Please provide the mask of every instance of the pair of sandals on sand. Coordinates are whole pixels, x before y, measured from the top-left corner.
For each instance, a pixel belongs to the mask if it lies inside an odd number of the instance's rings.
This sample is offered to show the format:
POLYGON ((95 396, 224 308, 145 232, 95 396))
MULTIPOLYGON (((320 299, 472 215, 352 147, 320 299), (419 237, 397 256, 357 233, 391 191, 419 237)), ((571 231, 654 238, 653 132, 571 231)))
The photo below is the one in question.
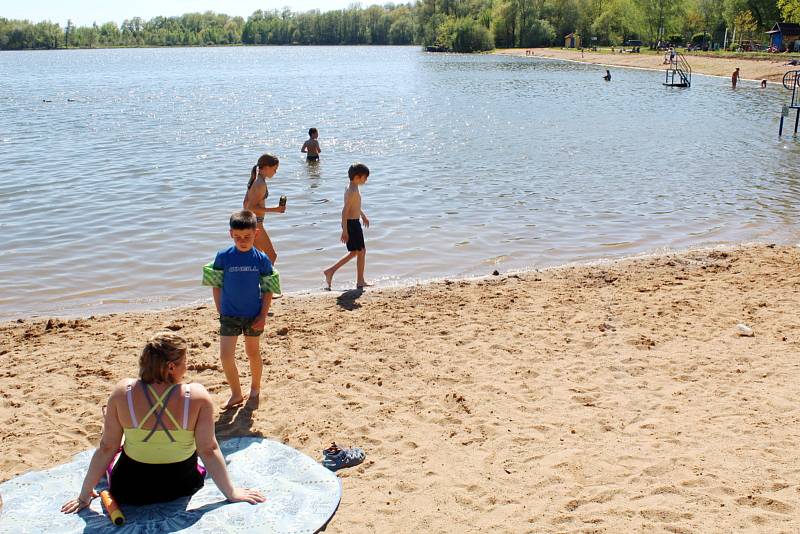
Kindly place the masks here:
POLYGON ((339 448, 335 442, 332 442, 332 445, 322 451, 323 456, 322 465, 332 471, 335 471, 342 468, 353 467, 360 464, 364 461, 366 455, 364 449, 357 447, 339 448))

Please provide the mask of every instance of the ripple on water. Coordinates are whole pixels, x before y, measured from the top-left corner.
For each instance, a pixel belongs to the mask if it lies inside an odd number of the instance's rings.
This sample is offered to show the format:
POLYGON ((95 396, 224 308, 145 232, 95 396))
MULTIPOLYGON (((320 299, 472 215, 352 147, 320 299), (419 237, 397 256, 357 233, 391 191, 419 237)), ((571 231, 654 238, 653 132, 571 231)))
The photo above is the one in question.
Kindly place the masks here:
MULTIPOLYGON (((0 54, 0 70, 16 81, 0 94, 8 132, 0 136, 0 203, 0 276, 4 282, 0 317, 47 313, 76 313, 193 302, 209 293, 198 285, 200 267, 230 243, 226 219, 240 206, 250 167, 263 151, 279 155, 282 166, 270 184, 270 206, 283 194, 289 198, 286 214, 268 214, 265 223, 277 249, 285 288, 290 291, 319 288, 319 272, 346 252, 339 240, 342 197, 350 162, 365 161, 373 171, 363 191, 364 211, 369 215, 367 275, 383 285, 485 273, 496 266, 509 270, 703 244, 797 237, 800 143, 775 137, 775 110, 786 98, 780 89, 726 91, 725 80, 698 76, 690 91, 672 91, 660 86, 662 73, 620 69, 613 84, 597 84, 602 67, 526 58, 420 54, 417 48, 206 48, 200 49, 54 51, 0 54), (309 166, 298 151, 310 126, 319 127, 323 159, 309 166), (354 76, 366 81, 364 87, 354 91, 347 80, 354 76)), ((336 279, 344 287, 355 275, 350 265, 336 279)))

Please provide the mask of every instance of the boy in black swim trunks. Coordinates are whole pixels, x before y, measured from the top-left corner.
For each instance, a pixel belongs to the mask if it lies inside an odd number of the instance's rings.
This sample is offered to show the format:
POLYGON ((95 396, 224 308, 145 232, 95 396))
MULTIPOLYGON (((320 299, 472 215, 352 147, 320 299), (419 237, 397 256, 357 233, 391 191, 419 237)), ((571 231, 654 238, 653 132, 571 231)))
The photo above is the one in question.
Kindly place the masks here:
POLYGON ((336 271, 353 258, 357 257, 357 288, 361 288, 369 286, 364 277, 366 249, 360 219, 363 221, 365 227, 369 228, 369 220, 361 208, 361 198, 359 186, 366 183, 370 172, 368 167, 362 163, 355 163, 350 166, 348 173, 350 184, 344 194, 344 207, 342 211, 342 228, 341 241, 346 244, 348 253, 332 266, 324 271, 326 285, 325 289, 330 290, 333 277, 336 271))
POLYGON ((301 152, 307 154, 307 162, 314 162, 319 161, 319 156, 321 149, 318 140, 318 130, 315 128, 310 128, 308 132, 309 136, 309 140, 305 141, 301 148, 301 152))

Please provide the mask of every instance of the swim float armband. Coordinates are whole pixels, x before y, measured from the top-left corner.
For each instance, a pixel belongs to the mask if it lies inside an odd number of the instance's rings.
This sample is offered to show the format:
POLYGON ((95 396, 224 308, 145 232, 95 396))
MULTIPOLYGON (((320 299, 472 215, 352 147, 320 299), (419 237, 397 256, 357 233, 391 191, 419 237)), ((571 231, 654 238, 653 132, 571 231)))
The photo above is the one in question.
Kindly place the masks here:
MULTIPOLYGON (((221 288, 223 285, 223 276, 224 272, 213 268, 213 263, 207 263, 203 268, 202 285, 207 286, 221 288)), ((280 276, 278 271, 273 268, 273 274, 262 276, 260 278, 260 286, 262 293, 270 293, 277 294, 281 293, 280 276)))

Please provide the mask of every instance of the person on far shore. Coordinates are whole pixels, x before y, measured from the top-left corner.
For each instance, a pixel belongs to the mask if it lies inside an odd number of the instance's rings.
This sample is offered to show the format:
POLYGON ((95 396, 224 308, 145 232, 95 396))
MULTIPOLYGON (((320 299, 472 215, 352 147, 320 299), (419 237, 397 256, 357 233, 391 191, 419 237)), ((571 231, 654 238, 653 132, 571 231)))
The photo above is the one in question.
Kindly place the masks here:
POLYGON ((257 490, 234 487, 215 436, 214 411, 211 396, 200 383, 183 383, 188 363, 188 345, 182 337, 173 332, 162 332, 149 339, 139 357, 139 379, 127 378, 117 383, 107 401, 101 440, 91 459, 78 496, 63 504, 61 512, 74 513, 88 507, 97 495, 95 488, 102 476, 106 473, 114 499, 122 504, 143 505, 169 501, 196 493, 203 486, 206 469, 229 502, 246 502, 253 504, 265 502, 264 496, 257 490), (198 464, 198 455, 202 459, 205 469, 198 464))
POLYGON ((324 271, 326 285, 325 289, 330 291, 333 277, 337 270, 357 256, 357 288, 360 289, 369 286, 364 277, 366 248, 361 224, 359 219, 363 220, 364 226, 369 227, 369 220, 361 208, 361 197, 359 187, 367 182, 370 172, 368 167, 362 163, 355 163, 350 166, 348 173, 350 184, 345 193, 341 221, 342 232, 341 241, 346 244, 348 253, 332 266, 324 271))
POLYGON ((213 287, 213 295, 220 322, 220 357, 226 379, 231 389, 231 396, 222 409, 228 409, 241 404, 247 399, 247 408, 258 408, 263 366, 259 345, 272 299, 272 293, 261 293, 260 277, 272 274, 272 265, 268 257, 254 246, 258 229, 255 214, 247 210, 242 210, 232 214, 229 221, 230 235, 234 242, 234 246, 218 252, 212 268, 224 271, 222 288, 213 287), (243 396, 235 360, 235 352, 238 336, 244 334, 245 351, 250 363, 251 385, 248 397, 243 396))
POLYGON ((606 75, 602 78, 606 81, 611 81, 611 74, 609 70, 607 68, 606 73, 606 75))
POLYGON ((735 89, 737 85, 740 75, 740 68, 737 67, 733 73, 732 74, 731 78, 732 88, 735 89))
POLYGON ((318 140, 318 130, 315 128, 310 128, 308 132, 309 138, 301 147, 301 152, 307 154, 307 162, 314 162, 319 161, 319 156, 321 149, 318 140))
POLYGON ((767 87, 767 81, 766 79, 762 79, 761 84, 761 88, 764 89, 767 87))
POLYGON ((265 202, 269 195, 267 180, 273 178, 279 168, 279 161, 276 156, 269 154, 263 154, 252 169, 243 203, 243 209, 253 212, 256 217, 258 228, 256 235, 255 247, 266 254, 272 264, 276 264, 277 254, 263 223, 265 213, 284 213, 286 209, 285 204, 272 208, 266 208, 265 202))

